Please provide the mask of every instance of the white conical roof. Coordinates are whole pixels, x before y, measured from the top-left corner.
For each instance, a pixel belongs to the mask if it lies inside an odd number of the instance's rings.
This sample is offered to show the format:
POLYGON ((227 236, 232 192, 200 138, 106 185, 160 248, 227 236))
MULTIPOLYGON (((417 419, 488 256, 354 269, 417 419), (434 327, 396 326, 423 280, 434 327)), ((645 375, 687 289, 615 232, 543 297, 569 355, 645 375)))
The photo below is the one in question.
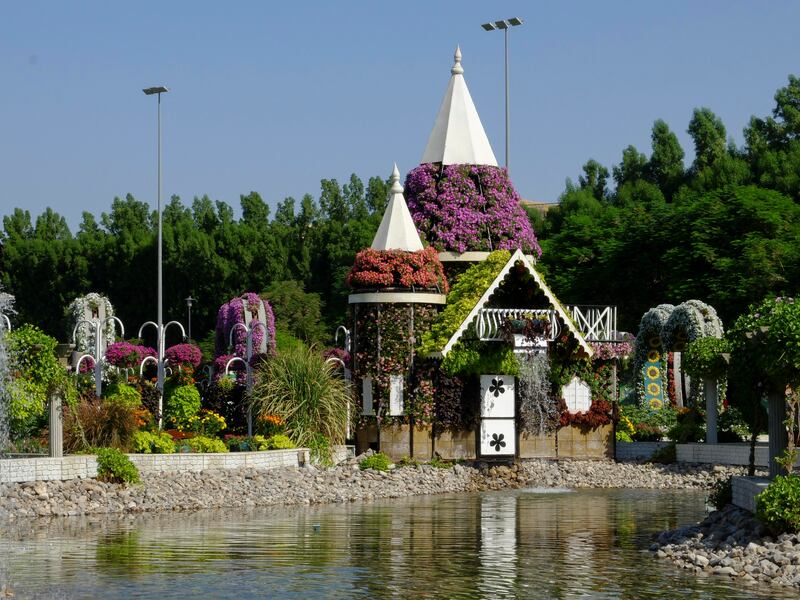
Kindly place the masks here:
POLYGON ((399 171, 395 163, 391 177, 392 184, 389 195, 389 201, 371 247, 374 250, 395 250, 416 251, 424 249, 403 195, 403 188, 400 183, 399 171))
POLYGON ((497 166, 497 162, 464 79, 460 48, 458 46, 454 55, 455 63, 451 70, 451 78, 422 158, 422 163, 463 164, 488 165, 497 166))

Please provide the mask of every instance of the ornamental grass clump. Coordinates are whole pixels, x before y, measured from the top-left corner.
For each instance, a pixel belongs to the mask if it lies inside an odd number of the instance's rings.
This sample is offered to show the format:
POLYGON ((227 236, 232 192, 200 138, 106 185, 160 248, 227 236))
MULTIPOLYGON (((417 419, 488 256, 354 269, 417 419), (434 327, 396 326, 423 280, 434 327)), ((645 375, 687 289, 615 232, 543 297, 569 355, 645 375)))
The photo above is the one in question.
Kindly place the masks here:
POLYGON ((348 407, 351 397, 350 387, 341 377, 336 366, 325 361, 315 349, 292 349, 275 356, 258 367, 256 382, 250 400, 254 415, 259 416, 276 415, 285 423, 285 433, 298 447, 310 447, 318 444, 317 436, 322 436, 332 444, 344 443, 348 407))

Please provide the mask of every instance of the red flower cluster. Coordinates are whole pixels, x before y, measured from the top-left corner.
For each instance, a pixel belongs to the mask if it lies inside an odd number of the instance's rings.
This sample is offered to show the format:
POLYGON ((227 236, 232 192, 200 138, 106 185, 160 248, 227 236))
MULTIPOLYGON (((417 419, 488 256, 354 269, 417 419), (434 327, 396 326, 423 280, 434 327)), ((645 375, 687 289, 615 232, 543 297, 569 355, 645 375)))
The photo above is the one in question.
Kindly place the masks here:
POLYGON ((611 404, 603 400, 596 400, 592 402, 589 411, 572 413, 566 410, 561 413, 560 424, 563 428, 571 424, 579 428, 583 431, 593 430, 603 425, 611 423, 611 404))
POLYGON ((384 287, 395 287, 432 289, 438 286, 442 293, 447 293, 449 288, 436 250, 432 246, 420 251, 412 252, 397 250, 382 250, 364 249, 357 254, 353 266, 347 276, 346 281, 349 286, 354 289, 384 287))

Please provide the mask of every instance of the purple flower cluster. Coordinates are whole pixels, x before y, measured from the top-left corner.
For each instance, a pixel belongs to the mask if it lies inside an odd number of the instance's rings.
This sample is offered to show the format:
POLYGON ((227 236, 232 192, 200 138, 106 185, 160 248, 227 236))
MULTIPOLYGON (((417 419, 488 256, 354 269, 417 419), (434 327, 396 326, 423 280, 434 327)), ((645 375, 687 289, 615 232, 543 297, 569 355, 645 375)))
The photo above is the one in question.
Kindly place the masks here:
POLYGON ((109 345, 106 350, 105 359, 110 364, 119 367, 127 367, 131 368, 137 366, 146 357, 150 356, 155 357, 157 354, 155 350, 151 348, 139 345, 135 345, 128 342, 118 342, 109 345))
POLYGON ((483 165, 441 165, 426 163, 410 171, 405 180, 405 197, 416 226, 430 244, 440 250, 462 252, 473 250, 521 249, 526 253, 541 255, 541 249, 525 212, 519 203, 520 198, 510 181, 505 168, 483 165))
POLYGON ((196 368, 199 366, 202 359, 202 353, 199 347, 191 344, 177 344, 165 350, 165 357, 173 364, 180 364, 191 365, 191 367, 196 368))
MULTIPOLYGON (((215 354, 219 356, 228 352, 229 348, 230 333, 236 323, 245 324, 245 300, 252 317, 250 324, 253 328, 258 321, 258 306, 263 302, 266 319, 266 333, 263 327, 254 327, 252 336, 253 354, 257 354, 265 334, 268 336, 267 349, 267 354, 274 354, 275 348, 275 325, 274 314, 269 303, 261 298, 256 293, 248 292, 241 296, 234 298, 221 306, 218 312, 216 328, 216 343, 215 354)), ((233 336, 233 352, 240 357, 245 357, 247 344, 247 334, 243 327, 236 327, 233 336)))

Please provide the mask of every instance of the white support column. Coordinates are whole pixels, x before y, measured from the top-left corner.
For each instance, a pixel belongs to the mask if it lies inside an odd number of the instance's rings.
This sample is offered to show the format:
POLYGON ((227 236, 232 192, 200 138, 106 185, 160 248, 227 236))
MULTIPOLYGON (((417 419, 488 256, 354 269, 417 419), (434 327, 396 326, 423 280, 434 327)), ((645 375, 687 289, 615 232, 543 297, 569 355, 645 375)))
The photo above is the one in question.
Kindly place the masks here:
POLYGON ((717 380, 710 378, 704 378, 703 381, 705 402, 706 404, 706 444, 717 444, 718 401, 717 380))
POLYGON ((63 430, 62 407, 62 400, 60 392, 52 392, 49 397, 49 456, 52 458, 61 458, 63 455, 63 430))

